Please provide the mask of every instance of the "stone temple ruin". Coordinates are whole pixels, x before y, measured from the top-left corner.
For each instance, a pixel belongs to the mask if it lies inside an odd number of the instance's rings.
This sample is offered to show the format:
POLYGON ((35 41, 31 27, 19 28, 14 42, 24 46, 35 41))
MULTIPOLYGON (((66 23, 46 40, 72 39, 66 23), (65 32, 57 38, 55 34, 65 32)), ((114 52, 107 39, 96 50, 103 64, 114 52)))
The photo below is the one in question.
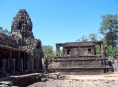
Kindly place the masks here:
POLYGON ((60 43, 56 44, 56 57, 53 62, 52 61, 49 65, 49 70, 56 71, 64 72, 68 73, 66 72, 74 73, 72 72, 79 74, 97 74, 95 73, 99 74, 103 72, 108 72, 106 71, 111 70, 114 68, 112 67, 107 67, 107 60, 108 62, 107 58, 104 58, 104 53, 103 42, 71 42, 69 43, 60 43), (100 54, 97 55, 96 52, 96 47, 97 45, 100 49, 100 54))
MULTIPOLYGON (((11 33, 9 36, 1 34, 0 35, 0 75, 5 74, 23 73, 36 72, 41 71, 43 68, 42 63, 42 59, 44 56, 41 46, 41 42, 39 39, 35 39, 32 30, 32 23, 30 18, 28 14, 25 9, 20 9, 22 10, 19 10, 15 17, 14 17, 11 28, 11 33)), ((88 72, 92 74, 91 71, 96 72, 105 72, 109 70, 107 69, 111 69, 114 67, 107 67, 107 61, 108 61, 104 56, 103 42, 71 42, 69 43, 60 43, 56 44, 56 57, 53 62, 49 62, 48 65, 49 63, 48 67, 49 71, 54 71, 71 72, 75 72, 84 74, 88 73, 88 72), (98 55, 96 55, 96 46, 99 46, 100 48, 100 54, 98 55), (64 50, 60 51, 60 49, 61 48, 64 50)))
POLYGON ((36 72, 42 70, 42 62, 43 52, 41 46, 41 41, 39 39, 35 39, 32 30, 32 23, 30 18, 26 10, 22 9, 20 10, 19 10, 15 17, 14 17, 11 28, 11 34, 9 36, 1 34, 0 35, 0 74, 4 74, 9 73, 14 74, 12 73, 31 72, 36 72))
MULTIPOLYGON (((19 76, 14 76, 6 77, 4 80, 7 81, 12 81, 13 85, 19 85, 22 87, 26 87, 26 85, 28 85, 37 81, 46 80, 42 77, 50 78, 48 77, 55 78, 60 76, 57 74, 47 74, 43 75, 42 73, 35 73, 33 72, 45 71, 47 67, 48 69, 48 71, 56 71, 65 72, 74 73, 72 72, 79 74, 93 74, 97 72, 97 73, 106 72, 111 69, 113 70, 113 67, 107 67, 107 63, 108 59, 104 58, 104 55, 103 42, 76 42, 64 43, 60 43, 56 44, 56 57, 53 61, 48 63, 47 60, 43 59, 44 60, 43 62, 45 63, 42 63, 42 58, 44 58, 44 55, 41 46, 41 42, 39 39, 35 39, 35 38, 32 31, 32 23, 30 18, 26 10, 24 9, 20 9, 14 18, 12 23, 10 35, 5 35, 0 33, 0 77, 6 75, 4 76, 14 74, 19 76), (99 46, 100 48, 100 54, 98 55, 96 55, 96 46, 99 46), (26 73, 28 75, 17 75, 20 74, 24 74, 26 73), (33 74, 28 74, 28 73, 32 73, 33 74), (62 48, 62 50, 59 49, 62 48)), ((3 80, 4 79, 0 79, 1 80, 3 80)))

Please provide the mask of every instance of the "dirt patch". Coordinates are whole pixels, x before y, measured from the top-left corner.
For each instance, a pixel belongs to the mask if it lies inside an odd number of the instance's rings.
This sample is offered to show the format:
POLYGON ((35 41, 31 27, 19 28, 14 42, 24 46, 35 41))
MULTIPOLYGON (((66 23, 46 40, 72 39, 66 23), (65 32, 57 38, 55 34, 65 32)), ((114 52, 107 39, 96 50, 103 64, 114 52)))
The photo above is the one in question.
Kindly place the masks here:
POLYGON ((118 79, 117 81, 115 80, 52 80, 54 81, 40 82, 39 82, 29 86, 30 87, 112 87, 110 86, 114 87, 118 87, 118 79))
POLYGON ((106 75, 66 75, 64 80, 55 80, 51 79, 45 82, 39 82, 31 85, 28 87, 112 87, 110 86, 114 87, 118 87, 118 74, 110 74, 106 75))

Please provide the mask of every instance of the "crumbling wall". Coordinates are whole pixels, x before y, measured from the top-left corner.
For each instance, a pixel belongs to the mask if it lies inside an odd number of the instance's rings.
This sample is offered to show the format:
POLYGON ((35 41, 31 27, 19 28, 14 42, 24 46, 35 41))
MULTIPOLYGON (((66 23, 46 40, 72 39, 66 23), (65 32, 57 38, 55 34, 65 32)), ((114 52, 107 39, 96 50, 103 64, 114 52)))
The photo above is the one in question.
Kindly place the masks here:
POLYGON ((78 47, 76 48, 64 48, 64 56, 88 56, 95 55, 95 48, 93 47, 78 47), (69 53, 67 52, 70 51, 69 53), (89 51, 90 49, 90 53, 89 51))
POLYGON ((94 68, 106 66, 101 64, 103 63, 99 60, 90 60, 86 61, 85 59, 85 61, 81 61, 80 59, 80 61, 78 60, 74 60, 70 61, 66 61, 56 62, 51 62, 48 67, 49 68, 94 68))
POLYGON ((5 35, 4 34, 0 34, 0 45, 4 45, 9 46, 16 48, 18 47, 18 44, 14 37, 5 35))
MULTIPOLYGON (((32 23, 30 18, 26 10, 24 9, 20 9, 14 18, 12 24, 11 28, 11 32, 10 36, 5 35, 1 34, 0 35, 0 44, 1 48, 0 49, 3 50, 2 54, 0 56, 1 56, 1 60, 5 63, 1 63, 0 61, 1 64, 0 65, 5 67, 2 69, 0 69, 4 71, 7 66, 9 66, 8 63, 8 62, 12 62, 8 60, 10 59, 13 59, 13 63, 12 67, 10 67, 11 70, 15 68, 17 66, 19 70, 19 66, 21 68, 20 71, 21 72, 26 72, 24 71, 33 72, 40 71, 42 68, 42 64, 41 60, 42 62, 43 52, 41 46, 41 40, 37 39, 35 39, 32 31, 32 23), (5 53, 9 53, 9 55, 7 54, 8 56, 7 58, 5 53), (21 51, 21 49, 23 51, 23 55, 21 51), (5 58, 7 59, 3 61, 4 58, 5 58), (27 54, 27 56, 24 55, 27 54), (27 66, 27 70, 26 68, 27 66), (3 54, 5 55, 2 55, 3 54)), ((19 72, 17 69, 12 73, 19 72)), ((7 73, 8 71, 8 70, 6 71, 7 73)))

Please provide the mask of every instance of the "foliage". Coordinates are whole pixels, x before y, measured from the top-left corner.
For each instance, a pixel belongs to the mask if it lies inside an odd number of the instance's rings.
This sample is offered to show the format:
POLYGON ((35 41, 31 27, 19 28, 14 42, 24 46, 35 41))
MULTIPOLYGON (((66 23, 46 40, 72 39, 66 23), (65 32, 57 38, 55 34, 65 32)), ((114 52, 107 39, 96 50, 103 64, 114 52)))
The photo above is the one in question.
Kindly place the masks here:
MULTIPOLYGON (((107 44, 105 40, 106 39, 101 40, 103 41, 104 51, 104 55, 107 57, 111 56, 116 59, 118 59, 118 48, 113 48, 112 46, 108 45, 107 44)), ((96 48, 96 55, 99 55, 100 53, 100 46, 97 45, 96 48)))
POLYGON ((84 42, 90 41, 94 42, 98 40, 97 37, 98 39, 97 34, 93 33, 92 33, 87 36, 83 36, 77 40, 75 41, 84 42))
POLYGON ((0 33, 5 35, 9 35, 11 33, 6 29, 2 29, 4 28, 0 27, 0 33))
POLYGON ((118 48, 115 48, 113 51, 113 57, 116 59, 118 59, 118 48))
POLYGON ((112 46, 108 46, 108 44, 105 49, 105 56, 108 56, 106 57, 110 56, 114 57, 112 58, 118 59, 118 49, 114 48, 113 50, 112 46))
POLYGON ((108 46, 106 43, 104 46, 104 51, 105 49, 104 53, 106 57, 111 56, 113 56, 113 51, 112 46, 108 46))
POLYGON ((60 56, 63 56, 64 55, 63 48, 62 50, 60 46, 60 56))
POLYGON ((90 36, 89 37, 90 41, 96 42, 97 40, 97 34, 93 33, 88 35, 90 36))
POLYGON ((88 40, 87 36, 82 36, 81 38, 76 41, 84 42, 87 42, 88 40))
POLYGON ((96 55, 99 55, 100 53, 100 46, 97 45, 96 48, 96 55))
POLYGON ((100 33, 103 34, 106 40, 108 46, 109 45, 110 47, 110 44, 113 48, 117 46, 118 36, 118 16, 117 15, 107 14, 108 15, 103 15, 102 17, 102 21, 100 29, 100 33))
POLYGON ((106 57, 111 56, 116 59, 118 59, 118 48, 117 47, 113 48, 111 45, 107 45, 107 43, 104 39, 104 54, 106 57))
MULTIPOLYGON (((106 57, 111 56, 115 58, 116 59, 118 59, 118 47, 117 50, 115 46, 113 49, 112 45, 108 45, 107 42, 106 38, 105 37, 100 40, 101 41, 103 41, 104 50, 104 54, 106 57)), ((78 41, 85 42, 89 41, 93 41, 94 42, 99 41, 97 36, 97 34, 94 33, 90 34, 89 34, 87 39, 87 36, 83 36, 82 38, 78 39, 78 41)), ((96 55, 100 55, 100 46, 96 46, 96 55)))
POLYGON ((43 48, 44 56, 45 58, 49 58, 47 59, 51 61, 55 58, 55 53, 52 46, 48 45, 46 46, 41 47, 43 48))

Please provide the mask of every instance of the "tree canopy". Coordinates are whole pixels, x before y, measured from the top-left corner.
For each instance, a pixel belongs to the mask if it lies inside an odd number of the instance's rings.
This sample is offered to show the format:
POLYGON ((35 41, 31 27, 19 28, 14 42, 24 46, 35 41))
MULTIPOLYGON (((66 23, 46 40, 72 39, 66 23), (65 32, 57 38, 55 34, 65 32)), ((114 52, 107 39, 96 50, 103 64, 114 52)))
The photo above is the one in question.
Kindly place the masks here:
POLYGON ((43 48, 44 56, 44 57, 49 59, 50 61, 54 59, 55 55, 55 53, 52 46, 48 45, 41 47, 43 48))
POLYGON ((3 29, 3 27, 0 27, 0 33, 5 35, 9 35, 10 33, 7 29, 3 29))
POLYGON ((97 34, 96 33, 92 33, 87 36, 85 36, 85 35, 78 39, 77 41, 84 42, 90 41, 94 42, 98 40, 97 34))
POLYGON ((110 14, 106 14, 108 15, 103 15, 102 18, 102 20, 100 28, 100 33, 103 34, 106 40, 108 46, 109 45, 110 47, 110 44, 113 48, 117 46, 118 38, 118 16, 116 15, 110 14))
MULTIPOLYGON (((101 17, 102 19, 100 28, 100 32, 103 36, 101 40, 100 41, 103 41, 104 45, 103 43, 104 47, 104 54, 106 57, 111 56, 115 58, 116 59, 118 59, 118 15, 109 14, 105 14, 107 15, 104 15, 101 17)), ((99 41, 98 37, 97 34, 93 33, 89 34, 88 36, 84 36, 78 39, 77 41, 85 42, 90 41, 94 42, 99 41)), ((98 45, 96 48, 96 54, 98 54, 99 56, 100 52, 100 48, 98 45)))

